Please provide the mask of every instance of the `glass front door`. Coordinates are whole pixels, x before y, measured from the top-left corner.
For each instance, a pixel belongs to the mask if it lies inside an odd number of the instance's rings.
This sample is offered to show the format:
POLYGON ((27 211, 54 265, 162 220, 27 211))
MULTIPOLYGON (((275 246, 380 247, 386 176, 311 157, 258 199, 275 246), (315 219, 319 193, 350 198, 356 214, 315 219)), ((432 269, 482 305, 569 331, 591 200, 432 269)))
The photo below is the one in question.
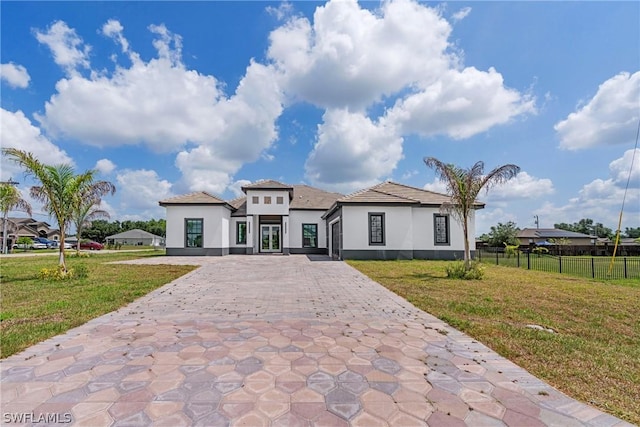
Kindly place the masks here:
POLYGON ((281 226, 279 225, 261 225, 261 252, 281 252, 281 232, 280 234, 281 226))

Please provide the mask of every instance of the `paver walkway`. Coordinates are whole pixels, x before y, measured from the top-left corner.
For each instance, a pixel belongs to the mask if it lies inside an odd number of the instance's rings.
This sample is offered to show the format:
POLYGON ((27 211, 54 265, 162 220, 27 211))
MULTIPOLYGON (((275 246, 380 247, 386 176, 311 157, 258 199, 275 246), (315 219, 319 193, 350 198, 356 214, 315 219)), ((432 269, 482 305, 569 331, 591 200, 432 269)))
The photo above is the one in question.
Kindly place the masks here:
POLYGON ((542 426, 620 426, 628 424, 563 395, 479 343, 415 307, 343 263, 302 256, 229 256, 193 258, 169 257, 133 261, 143 263, 199 264, 200 268, 121 309, 12 356, 1 363, 2 424, 13 424, 20 416, 26 425, 46 425, 127 426, 147 425, 260 426, 542 426))

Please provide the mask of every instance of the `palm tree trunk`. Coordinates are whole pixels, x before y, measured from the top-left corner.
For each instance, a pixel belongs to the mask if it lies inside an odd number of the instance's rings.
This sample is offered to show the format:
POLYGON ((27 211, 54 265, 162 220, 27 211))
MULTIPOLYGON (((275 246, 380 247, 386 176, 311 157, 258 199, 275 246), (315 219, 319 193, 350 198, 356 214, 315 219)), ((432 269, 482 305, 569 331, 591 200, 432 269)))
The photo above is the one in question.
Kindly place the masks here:
POLYGON ((8 253, 7 248, 7 221, 8 211, 4 211, 3 214, 3 230, 2 247, 2 251, 3 255, 8 253))
POLYGON ((65 242, 65 232, 64 227, 60 226, 60 233, 61 233, 60 237, 59 250, 59 266, 65 273, 67 270, 65 260, 64 246, 65 242))

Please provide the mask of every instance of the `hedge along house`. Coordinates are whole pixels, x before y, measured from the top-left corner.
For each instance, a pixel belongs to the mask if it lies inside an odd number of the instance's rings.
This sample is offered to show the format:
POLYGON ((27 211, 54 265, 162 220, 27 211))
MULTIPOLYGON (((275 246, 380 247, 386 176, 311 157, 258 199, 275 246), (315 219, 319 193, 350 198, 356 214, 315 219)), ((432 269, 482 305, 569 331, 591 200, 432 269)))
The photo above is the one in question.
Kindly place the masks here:
MULTIPOLYGON (((167 228, 166 245, 167 255, 212 255, 273 253, 286 254, 329 254, 338 259, 462 259, 464 250, 463 227, 447 214, 441 212, 442 203, 451 201, 449 196, 391 182, 385 182, 346 196, 303 185, 287 185, 276 181, 268 180, 241 187, 246 196, 227 202, 206 192, 197 192, 160 201, 160 205, 167 209, 167 228)), ((474 218, 472 214, 469 232, 471 242, 475 233, 474 218)), ((482 209, 484 204, 476 203, 475 209, 482 209)))

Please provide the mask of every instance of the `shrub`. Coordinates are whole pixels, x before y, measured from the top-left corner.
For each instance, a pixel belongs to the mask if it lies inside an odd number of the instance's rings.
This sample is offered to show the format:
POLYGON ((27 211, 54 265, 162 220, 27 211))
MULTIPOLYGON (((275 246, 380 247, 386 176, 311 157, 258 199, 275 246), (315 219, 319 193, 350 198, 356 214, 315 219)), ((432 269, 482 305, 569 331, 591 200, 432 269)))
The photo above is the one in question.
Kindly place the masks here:
POLYGON ((472 261, 469 270, 465 269, 465 265, 463 261, 455 261, 446 266, 445 270, 448 278, 454 279, 475 280, 479 280, 483 278, 484 274, 484 268, 476 261, 472 261))
POLYGON ((43 280, 58 280, 56 281, 64 280, 68 280, 74 278, 74 271, 71 267, 65 272, 63 268, 59 266, 52 268, 42 268, 39 273, 39 278, 43 280))
POLYGON ((533 250, 531 251, 539 256, 541 256, 540 255, 549 253, 549 251, 547 248, 539 246, 536 247, 532 249, 533 250))

